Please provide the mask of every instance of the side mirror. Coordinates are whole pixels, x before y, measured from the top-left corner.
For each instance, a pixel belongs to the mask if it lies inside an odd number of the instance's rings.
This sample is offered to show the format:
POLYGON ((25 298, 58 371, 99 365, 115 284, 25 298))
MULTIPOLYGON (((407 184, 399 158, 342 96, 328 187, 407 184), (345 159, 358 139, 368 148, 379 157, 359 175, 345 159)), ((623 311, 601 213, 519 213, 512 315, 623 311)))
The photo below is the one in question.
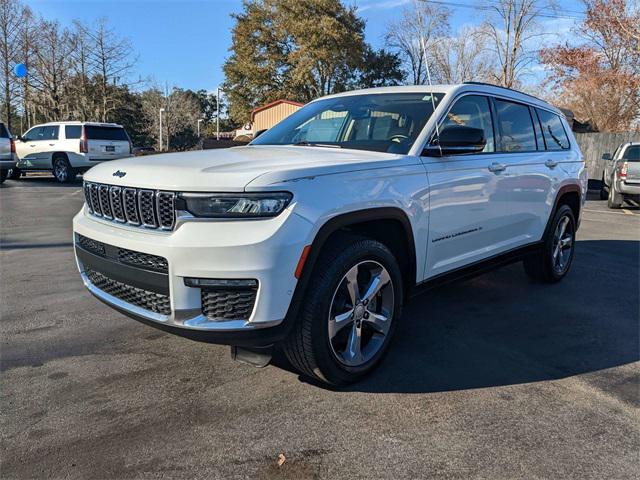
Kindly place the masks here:
POLYGON ((256 131, 253 137, 254 139, 258 137, 263 134, 263 133, 267 131, 267 129, 262 129, 257 131, 256 131))
POLYGON ((604 153, 601 158, 605 161, 608 161, 612 160, 612 155, 609 153, 604 153))
POLYGON ((21 142, 24 142, 24 140, 22 136, 20 135, 18 135, 14 137, 14 140, 17 140, 21 142))
POLYGON ((466 154, 479 153, 483 151, 486 145, 486 140, 482 129, 456 125, 447 127, 439 132, 439 139, 434 139, 423 151, 422 156, 444 156, 466 154))

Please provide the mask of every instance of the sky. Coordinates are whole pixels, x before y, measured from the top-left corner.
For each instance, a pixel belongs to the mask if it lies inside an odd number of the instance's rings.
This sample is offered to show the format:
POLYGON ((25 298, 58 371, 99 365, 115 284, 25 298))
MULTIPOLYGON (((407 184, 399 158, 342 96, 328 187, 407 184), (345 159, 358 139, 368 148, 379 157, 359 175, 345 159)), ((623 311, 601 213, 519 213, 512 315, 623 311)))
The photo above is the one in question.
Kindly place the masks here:
MULTIPOLYGON (((199 90, 214 91, 224 80, 222 66, 229 53, 233 23, 232 14, 242 11, 242 0, 26 0, 26 4, 47 20, 57 20, 63 25, 70 25, 74 19, 90 23, 101 17, 107 18, 110 26, 120 35, 130 40, 137 57, 133 76, 149 79, 151 83, 199 90)), ((345 4, 357 6, 360 16, 366 20, 365 40, 377 48, 383 47, 383 36, 388 23, 399 17, 403 8, 411 5, 414 0, 345 0, 345 4)), ((545 31, 554 32, 543 41, 552 42, 564 40, 583 9, 579 0, 558 0, 562 12, 557 14, 561 18, 543 18, 545 31)), ((453 10, 451 21, 453 31, 465 25, 476 25, 480 23, 483 11, 471 6, 487 5, 496 0, 449 0, 440 3, 447 3, 453 10)))

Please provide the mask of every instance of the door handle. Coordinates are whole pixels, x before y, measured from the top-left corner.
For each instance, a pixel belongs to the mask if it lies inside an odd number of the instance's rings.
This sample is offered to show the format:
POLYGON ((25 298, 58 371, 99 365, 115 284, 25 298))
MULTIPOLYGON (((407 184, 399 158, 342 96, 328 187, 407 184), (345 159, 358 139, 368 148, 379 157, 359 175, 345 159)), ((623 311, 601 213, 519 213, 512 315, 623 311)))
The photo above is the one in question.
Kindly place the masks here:
POLYGON ((558 165, 558 161, 552 160, 550 159, 545 162, 545 166, 546 166, 551 169, 556 167, 558 165))
POLYGON ((489 171, 496 173, 504 171, 507 167, 507 165, 494 162, 488 166, 489 171))
POLYGON ((28 145, 31 147, 35 147, 37 145, 33 144, 28 145))
POLYGON ((49 146, 53 146, 56 144, 51 144, 50 142, 49 146))

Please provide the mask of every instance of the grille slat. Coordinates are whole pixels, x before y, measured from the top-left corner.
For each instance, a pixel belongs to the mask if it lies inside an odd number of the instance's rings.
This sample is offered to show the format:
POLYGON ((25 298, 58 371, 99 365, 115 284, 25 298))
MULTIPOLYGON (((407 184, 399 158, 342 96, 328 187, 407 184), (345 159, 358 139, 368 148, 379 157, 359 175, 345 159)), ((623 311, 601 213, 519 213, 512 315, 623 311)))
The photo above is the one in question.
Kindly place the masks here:
POLYGON ((248 320, 252 313, 256 298, 257 289, 208 289, 204 288, 201 293, 202 311, 203 315, 212 320, 248 320))
POLYGON ((79 234, 76 234, 77 238, 77 244, 84 249, 97 255, 115 260, 121 263, 148 270, 152 270, 161 273, 168 274, 168 262, 166 258, 156 255, 131 250, 102 243, 79 234))
POLYGON ((120 222, 126 222, 123 205, 122 196, 122 188, 117 186, 111 186, 109 190, 110 194, 111 207, 114 219, 120 222))
POLYGON ((171 315, 170 296, 160 294, 128 285, 110 278, 97 271, 88 268, 84 270, 89 280, 96 288, 125 302, 156 313, 167 315, 171 315))
POLYGON ((173 230, 176 222, 175 192, 160 191, 85 182, 83 189, 88 211, 92 215, 121 223, 147 228, 165 230, 173 230))
POLYGON ((98 193, 100 205, 102 211, 102 215, 104 218, 112 220, 113 218, 111 207, 109 191, 109 185, 100 185, 98 188, 98 193))

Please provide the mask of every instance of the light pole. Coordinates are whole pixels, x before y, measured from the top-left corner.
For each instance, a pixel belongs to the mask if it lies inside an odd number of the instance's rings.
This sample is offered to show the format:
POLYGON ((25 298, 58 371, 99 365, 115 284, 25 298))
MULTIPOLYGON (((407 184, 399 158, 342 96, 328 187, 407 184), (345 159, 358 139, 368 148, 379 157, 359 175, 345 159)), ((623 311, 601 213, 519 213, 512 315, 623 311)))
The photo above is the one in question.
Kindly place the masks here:
POLYGON ((216 117, 216 138, 218 142, 220 138, 219 120, 221 107, 220 109, 220 87, 217 87, 216 98, 217 98, 216 103, 217 112, 216 117))
POLYGON ((197 137, 200 138, 200 125, 203 120, 204 119, 198 119, 197 122, 197 137))
POLYGON ((162 152, 163 148, 163 134, 162 117, 162 113, 165 112, 165 108, 160 108, 159 111, 159 151, 162 152))

